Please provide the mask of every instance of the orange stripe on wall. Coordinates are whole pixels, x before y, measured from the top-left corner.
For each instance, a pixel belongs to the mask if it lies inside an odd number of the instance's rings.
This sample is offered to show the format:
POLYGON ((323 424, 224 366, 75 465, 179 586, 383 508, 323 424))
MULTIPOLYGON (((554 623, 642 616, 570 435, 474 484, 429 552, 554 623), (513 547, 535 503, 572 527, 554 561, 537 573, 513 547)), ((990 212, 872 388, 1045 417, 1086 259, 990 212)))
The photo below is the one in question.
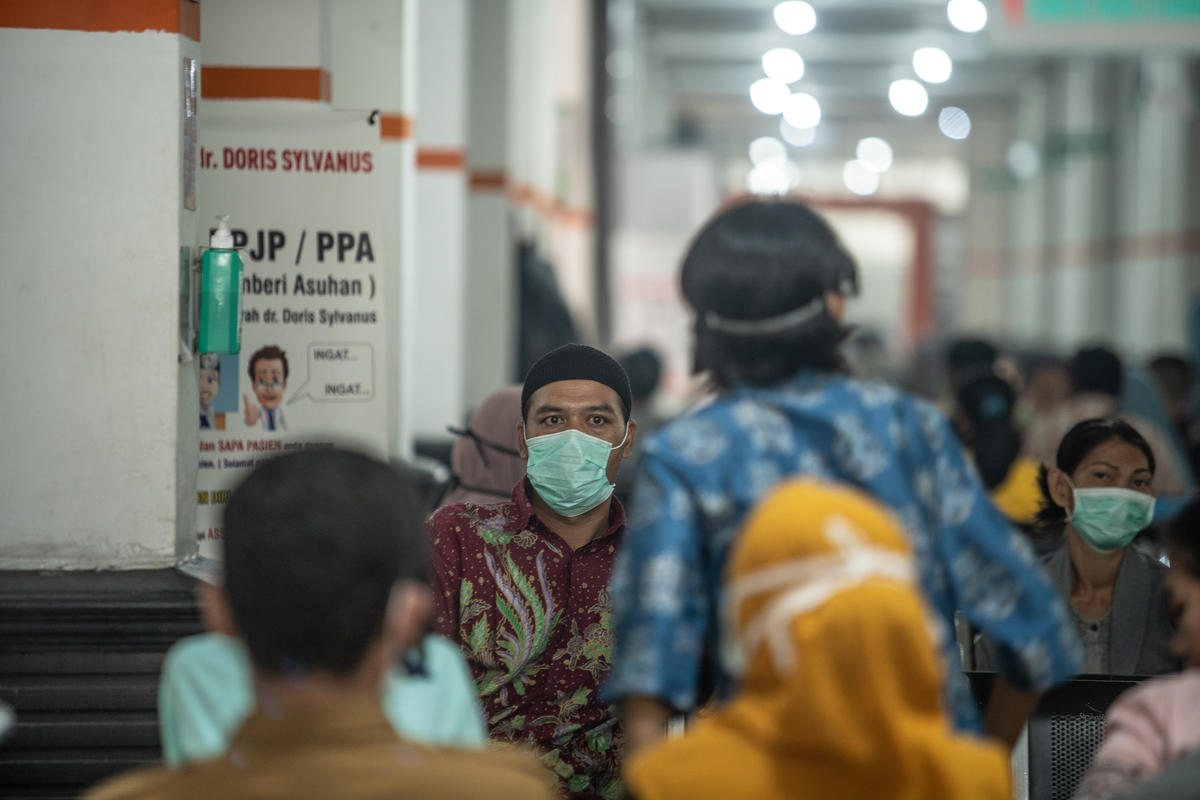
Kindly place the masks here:
POLYGON ((594 224, 594 216, 591 210, 583 208, 573 208, 563 205, 552 195, 527 184, 522 184, 512 188, 509 193, 510 200, 517 205, 525 205, 549 218, 555 223, 564 227, 587 228, 594 224))
POLYGON ((0 27, 66 30, 93 32, 130 32, 159 31, 182 34, 199 42, 200 37, 199 4, 190 0, 5 0, 0 6, 0 27))
POLYGON ((468 182, 471 189, 479 191, 486 190, 503 190, 507 184, 507 176, 504 170, 496 169, 491 170, 475 170, 470 173, 468 182))
POLYGON ((418 169, 459 169, 463 167, 465 160, 463 151, 459 149, 419 149, 416 156, 416 164, 418 169))
POLYGON ((329 102, 330 97, 330 75, 326 70, 315 68, 238 67, 214 66, 203 66, 202 71, 202 97, 206 99, 294 99, 329 102))
POLYGON ((411 117, 399 114, 380 114, 381 138, 386 139, 407 139, 412 138, 414 127, 411 117))

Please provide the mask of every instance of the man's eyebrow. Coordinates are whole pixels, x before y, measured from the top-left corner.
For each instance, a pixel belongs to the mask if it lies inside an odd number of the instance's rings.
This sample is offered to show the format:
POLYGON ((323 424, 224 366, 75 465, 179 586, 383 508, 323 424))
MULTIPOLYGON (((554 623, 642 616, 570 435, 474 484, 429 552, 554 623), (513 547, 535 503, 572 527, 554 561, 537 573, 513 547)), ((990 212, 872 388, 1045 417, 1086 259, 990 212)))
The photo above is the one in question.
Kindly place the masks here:
POLYGON ((603 411, 613 414, 617 413, 615 407, 608 403, 601 404, 587 407, 586 411, 590 412, 603 411))
POLYGON ((539 415, 547 413, 563 413, 563 408, 546 404, 542 404, 533 410, 533 415, 539 415))
POLYGON ((1096 461, 1089 462, 1084 466, 1089 467, 1100 466, 1105 467, 1113 471, 1119 471, 1118 467, 1108 462, 1105 462, 1101 460, 1094 460, 1096 461))

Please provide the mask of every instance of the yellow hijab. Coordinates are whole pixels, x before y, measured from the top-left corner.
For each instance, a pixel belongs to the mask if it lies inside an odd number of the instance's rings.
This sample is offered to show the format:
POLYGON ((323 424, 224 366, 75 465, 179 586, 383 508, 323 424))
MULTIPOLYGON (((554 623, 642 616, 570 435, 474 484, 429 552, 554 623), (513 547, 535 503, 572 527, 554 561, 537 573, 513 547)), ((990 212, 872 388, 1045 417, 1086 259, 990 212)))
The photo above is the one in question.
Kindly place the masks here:
POLYGON ((745 666, 738 695, 684 733, 634 757, 627 765, 628 786, 635 800, 672 800, 676 798, 884 798, 998 800, 1011 797, 1008 759, 1000 746, 954 734, 941 704, 939 662, 907 542, 897 522, 876 502, 857 490, 796 480, 776 488, 750 516, 733 551, 724 588, 725 612, 745 666))

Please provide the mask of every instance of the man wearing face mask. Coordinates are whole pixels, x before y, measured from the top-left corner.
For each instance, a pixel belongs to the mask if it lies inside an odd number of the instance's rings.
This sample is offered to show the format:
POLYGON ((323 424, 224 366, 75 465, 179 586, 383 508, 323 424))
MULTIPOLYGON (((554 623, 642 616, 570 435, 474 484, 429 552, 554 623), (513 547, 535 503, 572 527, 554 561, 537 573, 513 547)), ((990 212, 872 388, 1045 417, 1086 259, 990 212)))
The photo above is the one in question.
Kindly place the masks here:
POLYGON ((485 506, 467 502, 443 507, 429 519, 437 631, 458 643, 471 665, 491 738, 536 746, 559 779, 562 792, 574 798, 615 797, 621 792, 616 761, 618 728, 614 709, 599 700, 599 687, 610 667, 611 617, 608 583, 625 523, 624 509, 612 493, 620 463, 633 452, 637 423, 631 419, 631 392, 627 375, 616 361, 597 349, 573 343, 549 352, 531 367, 522 388, 520 419, 513 419, 527 472, 505 503, 485 506))

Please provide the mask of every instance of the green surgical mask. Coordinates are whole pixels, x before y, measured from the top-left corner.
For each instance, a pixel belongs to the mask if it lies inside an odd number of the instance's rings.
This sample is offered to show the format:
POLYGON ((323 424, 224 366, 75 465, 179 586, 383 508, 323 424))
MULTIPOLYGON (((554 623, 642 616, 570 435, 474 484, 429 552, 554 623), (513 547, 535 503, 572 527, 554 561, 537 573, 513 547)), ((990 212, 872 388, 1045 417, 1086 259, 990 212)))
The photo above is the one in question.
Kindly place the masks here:
POLYGON ((1068 515, 1067 520, 1086 543, 1094 549, 1103 553, 1113 552, 1131 543, 1138 533, 1149 525, 1153 517, 1156 498, 1134 490, 1118 488, 1075 488, 1068 479, 1074 495, 1074 510, 1068 515))
POLYGON ((526 474, 537 493, 554 511, 566 517, 575 517, 594 509, 610 497, 614 489, 607 476, 607 464, 611 451, 624 445, 625 438, 615 447, 605 440, 588 435, 575 428, 524 440, 528 451, 526 474))

